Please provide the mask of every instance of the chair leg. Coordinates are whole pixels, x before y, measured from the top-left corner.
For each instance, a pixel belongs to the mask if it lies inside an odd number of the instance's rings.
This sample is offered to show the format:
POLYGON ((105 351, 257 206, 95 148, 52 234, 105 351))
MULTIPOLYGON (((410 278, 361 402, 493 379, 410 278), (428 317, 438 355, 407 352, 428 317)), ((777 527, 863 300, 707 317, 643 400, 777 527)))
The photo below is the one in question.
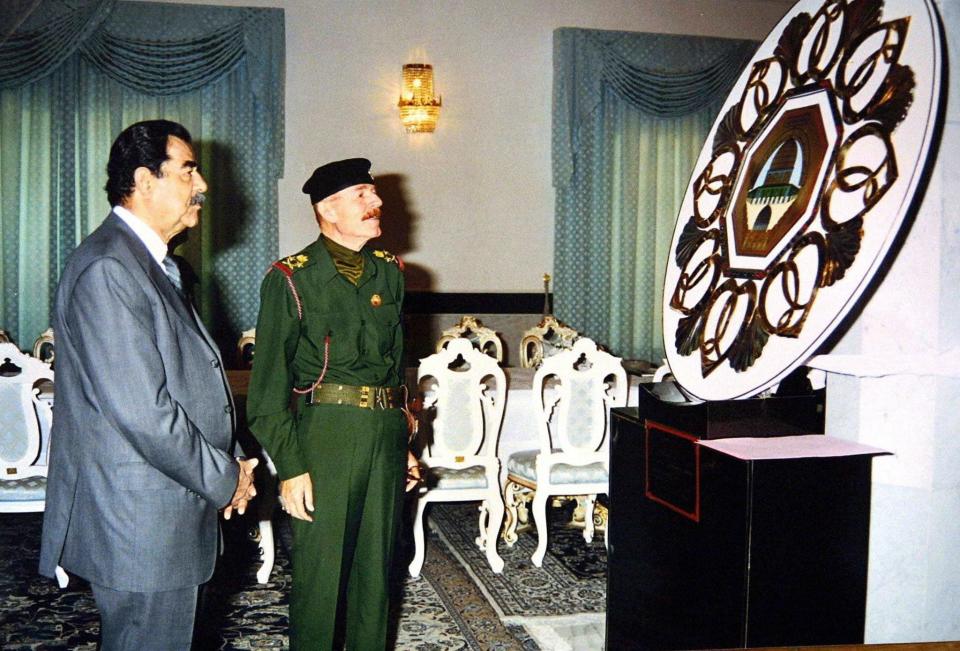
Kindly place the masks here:
POLYGON ((422 497, 418 500, 417 511, 414 521, 414 531, 415 553, 413 559, 408 567, 409 574, 415 578, 419 577, 425 557, 425 542, 423 516, 427 500, 422 497))
POLYGON ((524 488, 520 485, 508 480, 504 490, 504 501, 506 506, 505 517, 506 522, 504 527, 503 538, 508 547, 512 547, 518 539, 516 531, 518 522, 518 503, 519 495, 524 488))
POLYGON ((259 520, 259 546, 262 563, 256 574, 258 583, 263 584, 268 583, 273 567, 275 559, 275 545, 271 519, 259 520))
POLYGON ((610 545, 611 525, 611 521, 609 511, 607 513, 607 519, 604 531, 604 540, 605 548, 608 555, 609 553, 610 545))
POLYGON ((584 539, 588 544, 592 542, 595 530, 594 517, 596 495, 584 495, 584 513, 585 523, 583 535, 584 539))
POLYGON ((61 589, 65 589, 68 585, 69 581, 69 577, 65 571, 58 564, 55 569, 55 574, 58 584, 61 589))
POLYGON ((474 542, 481 551, 485 549, 487 540, 488 500, 483 500, 478 508, 479 513, 478 524, 478 535, 474 542))
POLYGON ((494 490, 486 502, 486 513, 487 517, 485 549, 486 557, 493 572, 498 574, 502 572, 504 566, 504 562, 497 552, 497 545, 500 529, 503 521, 504 511, 504 504, 498 490, 494 490))
POLYGON ((537 530, 538 541, 536 550, 532 556, 532 561, 536 567, 541 567, 546 552, 548 537, 548 527, 546 513, 546 506, 549 496, 541 491, 537 491, 534 496, 533 501, 533 510, 534 520, 537 530))
POLYGON ((257 487, 258 493, 263 496, 254 501, 257 510, 259 538, 258 544, 262 563, 256 574, 258 584, 268 584, 275 561, 275 543, 272 525, 272 520, 278 500, 278 481, 275 468, 271 459, 263 452, 267 472, 262 477, 263 485, 257 487))

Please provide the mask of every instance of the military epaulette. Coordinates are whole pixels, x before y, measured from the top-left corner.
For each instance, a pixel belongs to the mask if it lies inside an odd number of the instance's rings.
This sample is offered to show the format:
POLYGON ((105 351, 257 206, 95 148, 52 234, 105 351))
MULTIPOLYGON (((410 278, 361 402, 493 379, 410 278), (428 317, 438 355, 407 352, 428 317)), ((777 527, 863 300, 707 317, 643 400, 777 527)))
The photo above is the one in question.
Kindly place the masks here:
POLYGON ((301 300, 292 279, 294 272, 299 269, 305 267, 310 258, 305 254, 301 253, 286 257, 273 263, 270 269, 276 269, 283 274, 295 302, 299 319, 302 320, 303 309, 301 300))
POLYGON ((301 253, 286 257, 273 263, 272 266, 288 276, 292 275, 294 271, 304 267, 309 261, 309 257, 305 254, 301 253))
POLYGON ((392 262, 396 264, 402 272, 404 269, 404 264, 401 258, 385 250, 374 250, 373 255, 382 259, 386 262, 392 262))

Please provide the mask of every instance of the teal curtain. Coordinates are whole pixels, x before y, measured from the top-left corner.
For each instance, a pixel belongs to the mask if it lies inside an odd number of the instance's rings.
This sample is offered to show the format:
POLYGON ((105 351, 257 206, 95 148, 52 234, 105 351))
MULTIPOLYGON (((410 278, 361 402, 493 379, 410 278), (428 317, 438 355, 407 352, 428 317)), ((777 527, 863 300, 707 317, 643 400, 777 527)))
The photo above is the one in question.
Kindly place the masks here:
POLYGON ((554 31, 554 63, 552 169, 556 196, 555 215, 554 300, 557 317, 624 357, 659 361, 663 355, 662 326, 662 283, 677 214, 698 154, 729 89, 758 45, 751 41, 566 28, 554 31))
POLYGON ((30 4, 0 48, 0 324, 23 349, 31 347, 33 339, 48 327, 53 292, 66 257, 104 218, 110 209, 103 189, 110 144, 123 128, 141 119, 164 118, 184 123, 194 137, 201 170, 211 188, 198 225, 177 248, 197 274, 200 314, 226 351, 243 331, 256 323, 259 281, 277 251, 277 182, 283 171, 284 16, 282 10, 93 0, 44 0, 30 4))

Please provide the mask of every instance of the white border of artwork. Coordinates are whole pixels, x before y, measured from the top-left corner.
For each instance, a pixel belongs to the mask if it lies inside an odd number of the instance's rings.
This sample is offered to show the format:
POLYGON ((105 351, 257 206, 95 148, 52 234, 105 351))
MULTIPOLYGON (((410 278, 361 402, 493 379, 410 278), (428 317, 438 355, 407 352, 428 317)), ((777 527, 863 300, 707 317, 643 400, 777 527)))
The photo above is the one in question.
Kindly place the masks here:
MULTIPOLYGON (((840 277, 819 288, 792 335, 764 333, 761 352, 739 368, 722 356, 736 334, 737 319, 751 319, 745 301, 729 302, 732 328, 712 352, 720 362, 705 366, 711 354, 703 335, 688 340, 700 344, 696 350, 682 354, 678 349, 678 327, 685 314, 670 303, 684 275, 676 256, 686 226, 688 239, 695 207, 695 182, 711 162, 715 137, 730 109, 742 102, 755 64, 773 56, 782 34, 796 17, 804 12, 814 17, 823 7, 844 5, 836 0, 801 0, 788 12, 762 44, 733 87, 710 132, 696 164, 682 204, 670 250, 664 282, 663 315, 664 344, 671 372, 687 393, 700 400, 747 398, 772 386, 814 354, 859 301, 874 277, 883 267, 900 231, 909 227, 920 197, 918 190, 924 186, 929 157, 940 134, 938 120, 942 118, 941 87, 943 72, 943 46, 939 20, 931 0, 887 0, 882 3, 881 25, 906 17, 910 20, 897 63, 910 69, 915 83, 906 116, 887 135, 895 157, 897 176, 863 217, 859 249, 840 277)), ((725 280, 740 286, 752 282, 755 295, 759 282, 749 280, 742 271, 731 275, 718 263, 714 267, 718 278, 708 288, 713 293, 725 280)), ((723 299, 713 303, 701 321, 712 326, 721 320, 723 299)), ((870 121, 842 120, 843 138, 850 136, 870 121)), ((797 269, 817 267, 817 255, 798 254, 797 269)), ((812 221, 800 234, 817 231, 822 211, 820 204, 812 221)), ((859 147, 866 161, 874 157, 878 147, 859 147)), ((693 256, 708 257, 712 245, 703 244, 693 256)), ((833 65, 825 80, 835 83, 840 65, 833 65)), ((847 196, 837 193, 834 200, 840 214, 847 196)), ((753 144, 748 135, 738 144, 744 152, 753 144)), ((696 301, 697 291, 690 292, 690 303, 696 301)), ((784 94, 793 89, 788 78, 784 94)), ((702 232, 718 227, 710 223, 702 232)), ((726 220, 726 212, 715 223, 726 220)), ((844 151, 857 152, 853 145, 844 151)), ((782 262, 786 254, 776 257, 782 262)))

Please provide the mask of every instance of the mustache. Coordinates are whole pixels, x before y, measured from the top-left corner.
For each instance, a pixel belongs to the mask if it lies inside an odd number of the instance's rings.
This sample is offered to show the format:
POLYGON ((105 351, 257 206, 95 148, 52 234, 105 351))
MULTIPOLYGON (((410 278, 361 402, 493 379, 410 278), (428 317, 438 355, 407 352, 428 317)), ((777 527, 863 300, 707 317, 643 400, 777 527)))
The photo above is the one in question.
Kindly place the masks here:
POLYGON ((363 215, 362 220, 377 219, 381 217, 381 208, 374 208, 363 215))
POLYGON ((206 200, 206 196, 203 192, 199 192, 193 196, 190 201, 190 206, 202 206, 206 200))

